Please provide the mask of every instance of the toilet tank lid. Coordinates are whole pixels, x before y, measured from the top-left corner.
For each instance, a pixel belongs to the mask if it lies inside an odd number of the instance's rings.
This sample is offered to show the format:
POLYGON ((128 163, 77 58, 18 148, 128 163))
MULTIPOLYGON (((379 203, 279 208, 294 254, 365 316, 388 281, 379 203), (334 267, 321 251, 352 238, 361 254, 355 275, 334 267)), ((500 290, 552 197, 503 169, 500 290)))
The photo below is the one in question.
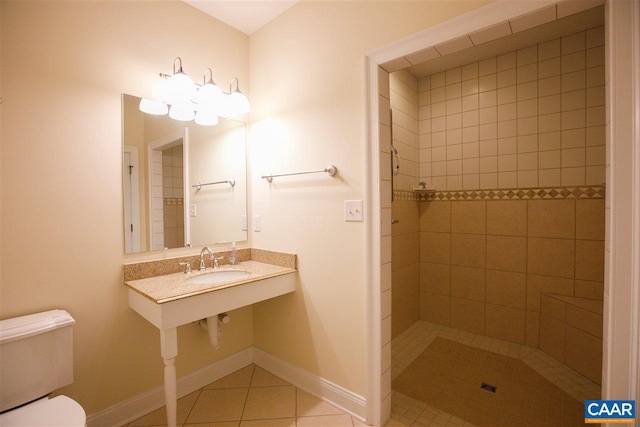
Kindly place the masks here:
POLYGON ((0 344, 5 344, 12 341, 43 333, 60 328, 74 325, 75 321, 71 315, 66 311, 57 309, 3 320, 0 320, 0 344))

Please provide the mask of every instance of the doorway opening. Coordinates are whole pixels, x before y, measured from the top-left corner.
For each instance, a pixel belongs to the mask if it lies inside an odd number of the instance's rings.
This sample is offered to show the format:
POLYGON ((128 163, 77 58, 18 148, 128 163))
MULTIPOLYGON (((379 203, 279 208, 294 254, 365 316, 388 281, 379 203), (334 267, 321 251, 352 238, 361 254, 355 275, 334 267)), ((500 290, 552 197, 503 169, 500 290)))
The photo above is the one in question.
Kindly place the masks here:
MULTIPOLYGON (((390 179, 380 165, 391 164, 389 148, 391 144, 390 135, 391 122, 385 114, 389 105, 389 97, 384 95, 389 92, 389 86, 385 81, 388 71, 400 70, 415 62, 415 58, 433 55, 439 56, 448 48, 454 49, 467 41, 473 46, 473 36, 479 34, 483 30, 496 29, 506 22, 511 30, 528 17, 544 15, 548 9, 553 9, 554 19, 567 4, 559 4, 537 9, 530 5, 528 11, 526 6, 509 5, 509 10, 499 10, 505 7, 505 3, 499 2, 501 4, 491 5, 481 9, 475 16, 471 13, 462 18, 453 20, 426 31, 420 35, 377 50, 370 55, 368 75, 370 86, 370 111, 371 125, 370 134, 373 142, 369 160, 372 180, 369 184, 372 217, 369 235, 372 242, 370 257, 372 264, 369 272, 371 281, 380 287, 375 287, 370 297, 371 308, 372 348, 370 358, 370 373, 375 380, 370 383, 369 395, 373 400, 371 419, 376 426, 391 416, 391 352, 392 310, 381 312, 379 308, 392 306, 391 297, 392 293, 391 284, 393 275, 391 250, 392 246, 392 236, 391 219, 398 219, 392 213, 390 179), (466 36, 462 34, 461 26, 470 32, 466 36)), ((445 173, 432 174, 432 178, 439 176, 442 185, 443 181, 447 186, 451 181, 453 189, 457 185, 464 187, 464 173, 454 173, 450 180, 445 168, 445 173)), ((520 174, 517 165, 515 171, 504 170, 503 172, 515 172, 516 182, 521 177, 524 183, 531 177, 524 173, 520 174)), ((447 93, 444 87, 444 106, 446 110, 447 93)), ((609 366, 605 366, 603 370, 606 378, 609 366)), ((634 287, 630 286, 629 292, 638 292, 634 287)), ((525 260, 525 273, 530 260, 525 260)), ((447 122, 445 118, 444 131, 453 130, 446 128, 447 122)), ((471 191, 471 188, 451 191, 471 191)), ((449 245, 449 257, 454 253, 449 245)), ((503 108, 503 113, 508 114, 512 113, 503 108)), ((627 361, 632 370, 633 361, 627 361)), ((453 219, 451 211, 449 211, 449 220, 453 219)), ((398 150, 398 144, 394 141, 394 147, 398 150)), ((525 242, 525 247, 529 249, 529 242, 525 242)), ((605 317, 607 303, 605 294, 605 317)), ((488 235, 483 238, 486 245, 488 235)), ((559 169, 562 169, 562 156, 559 169)), ((516 123, 519 118, 516 111, 516 123)), ((446 83, 446 72, 443 77, 446 83)), ((516 103, 518 102, 516 87, 516 103)), ((539 237, 531 235, 531 239, 539 237)), ((463 158, 451 160, 466 160, 463 158)), ((516 69, 516 83, 518 75, 516 69)), ((605 330, 603 336, 609 332, 605 330)), ((633 316, 633 307, 630 307, 633 316)), ((563 175, 560 170, 561 180, 563 175)), ((567 300, 560 303, 566 304, 567 300)), ((568 162, 565 166, 570 167, 568 162)), ((538 180, 540 175, 538 170, 538 180)))

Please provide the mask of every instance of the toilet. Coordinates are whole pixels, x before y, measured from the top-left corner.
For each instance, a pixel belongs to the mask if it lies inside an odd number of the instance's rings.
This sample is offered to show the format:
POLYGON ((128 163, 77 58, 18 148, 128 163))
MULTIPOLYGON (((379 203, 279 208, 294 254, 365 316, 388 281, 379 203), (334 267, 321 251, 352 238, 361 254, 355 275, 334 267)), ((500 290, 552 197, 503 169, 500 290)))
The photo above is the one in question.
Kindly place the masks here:
POLYGON ((75 427, 86 427, 86 415, 82 406, 67 396, 47 397, 53 391, 73 382, 73 327, 75 321, 68 312, 59 309, 4 320, 0 320, 0 427, 54 426, 75 427))

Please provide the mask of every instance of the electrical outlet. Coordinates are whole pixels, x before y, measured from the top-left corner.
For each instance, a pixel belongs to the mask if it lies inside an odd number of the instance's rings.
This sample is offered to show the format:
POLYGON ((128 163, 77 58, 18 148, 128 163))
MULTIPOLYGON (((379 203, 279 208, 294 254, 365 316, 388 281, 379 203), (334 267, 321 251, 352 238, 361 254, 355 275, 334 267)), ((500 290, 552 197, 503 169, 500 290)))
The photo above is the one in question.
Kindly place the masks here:
POLYGON ((260 232, 261 230, 261 219, 260 215, 254 215, 253 218, 253 228, 255 232, 260 232))
POLYGON ((245 215, 241 215, 241 227, 242 231, 247 231, 247 216, 245 215))
POLYGON ((190 204, 189 207, 189 213, 190 217, 196 217, 197 215, 197 205, 195 204, 190 204))

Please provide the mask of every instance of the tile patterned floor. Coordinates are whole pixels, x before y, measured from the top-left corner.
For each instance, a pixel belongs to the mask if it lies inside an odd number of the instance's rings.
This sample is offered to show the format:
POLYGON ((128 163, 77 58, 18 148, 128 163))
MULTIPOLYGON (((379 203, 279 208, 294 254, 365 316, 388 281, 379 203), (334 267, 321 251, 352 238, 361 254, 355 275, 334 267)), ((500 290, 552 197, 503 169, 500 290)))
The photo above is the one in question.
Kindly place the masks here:
MULTIPOLYGON (((213 427, 360 427, 366 425, 357 419, 295 387, 255 365, 250 365, 178 400, 178 426, 213 427)), ((539 350, 524 346, 420 321, 395 338, 392 343, 392 381, 408 367, 428 346, 438 336, 478 348, 521 359, 539 373, 579 401, 600 396, 600 387, 539 350)), ((472 426, 474 425, 451 414, 396 392, 392 392, 392 418, 384 427, 472 426)), ((145 427, 166 426, 165 408, 163 407, 122 427, 145 427)))
MULTIPOLYGON (((209 427, 361 427, 366 426, 361 421, 295 387, 255 365, 250 365, 178 400, 178 426, 209 427)), ((165 408, 163 407, 125 426, 126 427, 145 427, 166 426, 165 408)))
MULTIPOLYGON (((562 364, 538 349, 470 333, 422 321, 418 321, 392 341, 392 380, 396 379, 429 345, 437 337, 441 337, 477 348, 520 359, 537 372, 577 400, 582 401, 599 397, 601 393, 600 386, 562 364)), ((399 423, 392 427, 407 426, 473 426, 473 424, 417 400, 393 391, 392 396, 392 421, 399 423)))

